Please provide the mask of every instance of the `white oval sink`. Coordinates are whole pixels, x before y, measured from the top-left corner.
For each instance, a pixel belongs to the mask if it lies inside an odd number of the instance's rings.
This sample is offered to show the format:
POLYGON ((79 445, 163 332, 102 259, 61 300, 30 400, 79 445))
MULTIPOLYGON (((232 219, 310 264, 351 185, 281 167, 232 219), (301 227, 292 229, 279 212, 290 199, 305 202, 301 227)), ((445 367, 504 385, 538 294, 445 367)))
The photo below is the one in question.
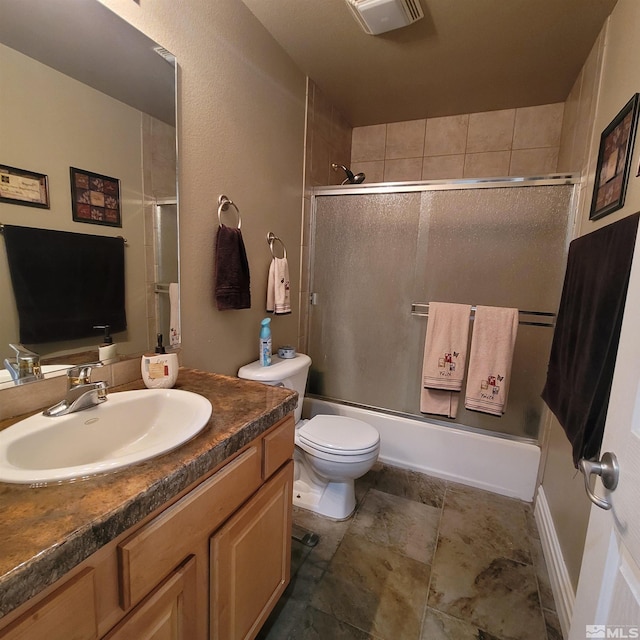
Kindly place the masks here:
POLYGON ((202 396, 187 391, 172 389, 147 389, 109 394, 107 401, 95 407, 58 417, 48 417, 38 414, 25 419, 0 432, 0 481, 27 484, 56 482, 82 479, 94 475, 107 473, 160 455, 178 447, 193 437, 205 427, 212 412, 211 402, 202 396))

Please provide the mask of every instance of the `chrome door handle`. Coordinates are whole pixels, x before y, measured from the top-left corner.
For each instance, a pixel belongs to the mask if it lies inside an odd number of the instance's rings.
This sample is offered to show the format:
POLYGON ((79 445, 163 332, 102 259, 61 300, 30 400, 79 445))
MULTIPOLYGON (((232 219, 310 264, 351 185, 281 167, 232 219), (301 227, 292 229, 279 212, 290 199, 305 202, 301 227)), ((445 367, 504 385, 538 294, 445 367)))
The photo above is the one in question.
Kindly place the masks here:
POLYGON ((606 452, 602 456, 600 461, 585 460, 584 458, 579 461, 579 467, 584 476, 585 489, 590 500, 599 507, 605 510, 611 509, 612 504, 604 499, 596 496, 590 487, 589 482, 590 474, 600 475, 603 486, 612 492, 617 486, 619 478, 619 467, 616 455, 610 452, 606 452))

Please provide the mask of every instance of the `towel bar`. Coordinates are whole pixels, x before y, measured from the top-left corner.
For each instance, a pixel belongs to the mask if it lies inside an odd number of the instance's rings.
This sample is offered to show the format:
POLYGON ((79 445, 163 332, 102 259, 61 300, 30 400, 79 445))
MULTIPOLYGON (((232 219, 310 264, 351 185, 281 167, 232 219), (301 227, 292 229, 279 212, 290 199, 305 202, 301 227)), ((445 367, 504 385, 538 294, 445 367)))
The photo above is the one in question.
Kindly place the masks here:
MULTIPOLYGON (((4 232, 5 226, 3 223, 0 223, 0 234, 1 236, 4 232)), ((114 237, 121 238, 126 246, 127 242, 127 239, 122 236, 119 235, 114 237)))
MULTIPOLYGON (((535 316, 552 318, 552 320, 548 322, 539 322, 520 319, 518 324, 523 325, 555 328, 555 323, 556 313, 536 311, 519 310, 520 317, 525 316, 535 316)), ((428 317, 428 303, 412 303, 411 310, 411 315, 426 317, 428 317), (423 310, 419 312, 418 307, 422 308, 423 310)), ((476 310, 476 306, 472 306, 471 309, 472 312, 471 319, 473 319, 473 315, 476 310)))

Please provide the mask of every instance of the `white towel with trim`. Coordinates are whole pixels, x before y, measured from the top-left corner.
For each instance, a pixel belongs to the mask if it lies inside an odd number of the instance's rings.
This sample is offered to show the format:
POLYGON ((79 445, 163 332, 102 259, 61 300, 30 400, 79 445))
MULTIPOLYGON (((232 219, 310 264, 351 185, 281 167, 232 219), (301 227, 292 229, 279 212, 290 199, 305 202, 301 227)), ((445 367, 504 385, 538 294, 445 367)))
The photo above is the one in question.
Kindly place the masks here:
POLYGON ((179 283, 170 283, 169 286, 170 314, 170 346, 175 347, 180 345, 181 341, 180 313, 179 304, 179 283))
POLYGON ((286 314, 291 313, 290 292, 290 284, 288 263, 286 258, 278 258, 274 257, 271 262, 268 275, 266 308, 267 312, 272 312, 277 315, 286 314))
POLYGON ((420 405, 420 412, 456 417, 459 397, 464 377, 471 310, 471 306, 462 304, 429 302, 429 315, 424 348, 420 405))
POLYGON ((500 417, 505 411, 508 397, 513 355, 518 325, 518 310, 511 308, 489 307, 478 306, 475 313, 473 334, 470 352, 468 379, 466 390, 465 408, 472 410, 479 411, 500 417))

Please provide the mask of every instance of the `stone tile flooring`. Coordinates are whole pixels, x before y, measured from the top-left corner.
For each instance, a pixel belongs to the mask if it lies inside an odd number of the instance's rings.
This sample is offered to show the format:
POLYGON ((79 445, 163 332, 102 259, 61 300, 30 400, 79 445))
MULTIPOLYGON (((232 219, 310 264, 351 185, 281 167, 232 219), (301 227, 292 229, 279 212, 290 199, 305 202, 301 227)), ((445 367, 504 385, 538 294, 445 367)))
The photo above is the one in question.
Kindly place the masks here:
POLYGON ((317 533, 321 540, 313 549, 293 540, 291 583, 257 638, 261 640, 561 640, 562 636, 531 506, 523 502, 378 463, 371 472, 356 482, 358 507, 352 519, 338 523, 294 507, 294 526, 317 533))

